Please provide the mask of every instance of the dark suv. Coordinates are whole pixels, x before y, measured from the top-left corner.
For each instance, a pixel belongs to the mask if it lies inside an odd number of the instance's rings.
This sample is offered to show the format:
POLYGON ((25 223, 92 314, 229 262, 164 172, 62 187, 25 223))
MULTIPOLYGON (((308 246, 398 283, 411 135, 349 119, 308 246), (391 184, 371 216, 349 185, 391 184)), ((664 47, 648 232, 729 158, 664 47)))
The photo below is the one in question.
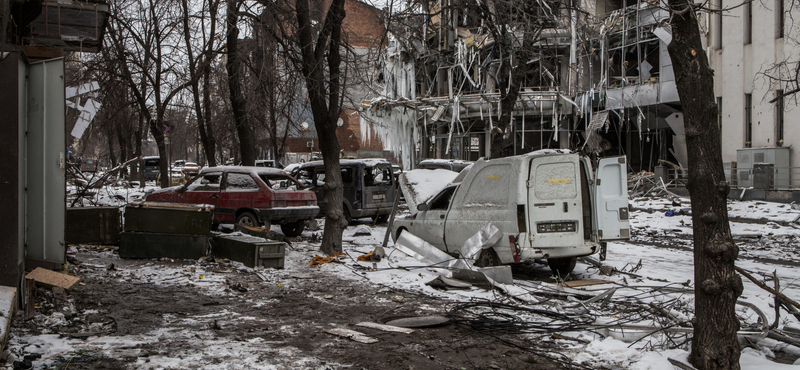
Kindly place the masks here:
POLYGON ((223 166, 203 168, 194 179, 184 185, 157 190, 147 196, 145 202, 158 202, 196 204, 208 204, 214 206, 214 223, 237 223, 249 226, 280 224, 282 232, 287 236, 299 236, 304 229, 306 220, 311 219, 319 213, 315 194, 307 190, 299 190, 303 187, 293 178, 281 170, 261 167, 223 166))
MULTIPOLYGON (((340 163, 343 185, 343 191, 344 201, 343 210, 348 223, 357 218, 372 217, 375 222, 385 222, 391 213, 396 194, 395 181, 391 164, 383 159, 341 159, 340 163)), ((301 182, 308 185, 316 194, 320 209, 320 217, 325 215, 328 206, 325 196, 324 182, 325 178, 324 166, 322 161, 313 161, 301 165, 292 171, 292 175, 301 182)))

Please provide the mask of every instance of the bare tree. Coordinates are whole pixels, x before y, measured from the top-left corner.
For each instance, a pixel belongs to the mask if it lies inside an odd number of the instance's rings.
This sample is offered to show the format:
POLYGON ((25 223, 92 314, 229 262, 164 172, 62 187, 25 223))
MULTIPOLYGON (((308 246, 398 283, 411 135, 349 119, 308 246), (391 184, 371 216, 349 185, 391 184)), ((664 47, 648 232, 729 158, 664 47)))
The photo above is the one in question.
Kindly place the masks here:
POLYGON ((234 0, 227 0, 227 14, 226 18, 227 26, 227 58, 226 67, 228 74, 228 82, 230 93, 231 104, 236 124, 236 131, 238 135, 241 158, 241 163, 247 166, 251 166, 255 164, 255 147, 254 132, 247 114, 247 102, 242 91, 243 71, 242 55, 239 50, 238 40, 239 34, 239 11, 240 1, 234 0))
POLYGON ((274 25, 269 31, 281 46, 282 56, 292 62, 295 68, 301 71, 307 92, 307 98, 311 108, 325 169, 325 188, 326 200, 330 206, 327 211, 321 251, 329 255, 342 251, 342 232, 347 223, 343 210, 342 180, 339 163, 340 146, 336 135, 337 121, 341 112, 344 87, 341 71, 342 61, 342 25, 345 15, 344 0, 333 0, 325 11, 323 4, 315 2, 313 10, 308 0, 262 2, 262 5, 270 9, 269 14, 275 17, 269 24, 274 25))
POLYGON ((169 187, 169 182, 165 136, 162 130, 165 114, 172 100, 190 84, 180 72, 184 53, 179 49, 180 39, 179 29, 181 17, 175 0, 165 1, 146 0, 127 3, 117 3, 112 6, 111 20, 108 33, 116 58, 126 63, 120 63, 120 78, 127 83, 141 114, 141 123, 148 125, 150 133, 155 139, 161 161, 161 187, 169 187))
POLYGON ((717 124, 717 108, 713 87, 713 72, 710 68, 702 43, 695 10, 691 1, 683 0, 669 0, 673 38, 668 49, 674 68, 678 92, 683 110, 689 162, 689 180, 687 186, 692 199, 692 216, 694 245, 695 311, 694 332, 689 360, 697 369, 739 369, 740 348, 737 337, 739 322, 735 314, 735 305, 744 288, 734 268, 734 263, 738 255, 738 246, 732 241, 727 212, 727 196, 729 191, 722 165, 720 129, 717 124))
POLYGON ((189 62, 188 66, 191 82, 191 92, 200 139, 204 149, 205 156, 210 166, 216 166, 216 141, 211 120, 211 103, 210 82, 211 68, 215 55, 215 41, 218 7, 221 0, 213 0, 203 1, 203 10, 199 17, 201 23, 199 28, 202 39, 198 41, 202 46, 202 53, 195 58, 194 53, 195 44, 191 36, 196 28, 190 27, 191 9, 187 0, 182 0, 183 18, 183 33, 189 62), (206 33, 206 18, 208 22, 209 33, 206 33), (200 90, 202 80, 202 95, 200 90), (207 9, 208 17, 204 14, 207 9))

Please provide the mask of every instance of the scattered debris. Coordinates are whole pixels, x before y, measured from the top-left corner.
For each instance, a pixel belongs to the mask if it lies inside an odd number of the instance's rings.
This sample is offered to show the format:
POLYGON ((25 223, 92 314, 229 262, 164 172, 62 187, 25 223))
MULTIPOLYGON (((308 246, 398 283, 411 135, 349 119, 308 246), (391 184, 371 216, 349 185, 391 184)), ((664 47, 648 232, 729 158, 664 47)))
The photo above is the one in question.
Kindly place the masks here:
POLYGON ((431 281, 425 284, 437 289, 447 290, 460 289, 472 289, 472 284, 443 276, 439 276, 431 281))
POLYGON ((326 329, 325 332, 334 335, 347 338, 357 342, 368 344, 375 343, 379 341, 374 338, 368 336, 360 332, 353 330, 342 328, 333 328, 331 329, 326 329))
POLYGON ((372 232, 371 231, 370 227, 366 225, 361 225, 357 226, 353 236, 370 236, 372 232))
POLYGON ((37 285, 50 288, 55 287, 60 287, 67 290, 71 289, 80 282, 80 278, 79 278, 39 267, 26 275, 26 278, 33 279, 37 285))
POLYGON ((344 254, 343 253, 335 252, 333 256, 324 257, 317 255, 310 261, 306 264, 312 266, 320 266, 327 263, 332 262, 337 262, 341 263, 338 259, 339 256, 343 256, 344 254))
POLYGON ((432 327, 446 324, 451 320, 446 317, 437 315, 433 315, 429 316, 423 316, 401 317, 389 318, 385 323, 386 325, 395 326, 406 328, 419 328, 432 327))
POLYGON ((371 328, 389 332, 397 332, 406 334, 410 334, 414 332, 413 329, 396 326, 389 325, 376 323, 372 322, 362 322, 355 325, 357 326, 371 328))

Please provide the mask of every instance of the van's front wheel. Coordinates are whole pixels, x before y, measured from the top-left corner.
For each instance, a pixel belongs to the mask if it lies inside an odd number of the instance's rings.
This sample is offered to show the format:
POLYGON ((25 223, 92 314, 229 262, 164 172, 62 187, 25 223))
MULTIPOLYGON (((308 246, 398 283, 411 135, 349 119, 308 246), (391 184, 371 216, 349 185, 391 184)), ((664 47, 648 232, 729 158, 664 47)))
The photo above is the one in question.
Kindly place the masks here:
POLYGON ((576 265, 577 257, 565 257, 563 258, 548 258, 547 261, 549 266, 555 275, 564 276, 572 272, 576 265))

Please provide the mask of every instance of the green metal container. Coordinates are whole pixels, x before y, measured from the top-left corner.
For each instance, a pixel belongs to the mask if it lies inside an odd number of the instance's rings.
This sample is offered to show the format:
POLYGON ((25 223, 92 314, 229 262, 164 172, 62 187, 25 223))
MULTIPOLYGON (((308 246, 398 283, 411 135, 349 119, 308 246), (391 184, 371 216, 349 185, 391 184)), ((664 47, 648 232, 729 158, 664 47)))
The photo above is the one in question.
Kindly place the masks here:
POLYGON ((266 239, 247 235, 222 235, 213 237, 211 252, 216 257, 225 258, 243 263, 245 266, 253 268, 258 267, 283 269, 284 265, 285 249, 286 243, 266 239))
POLYGON ((120 237, 119 254, 121 258, 155 258, 198 259, 206 255, 208 240, 208 235, 163 234, 136 232, 123 232, 120 237))
POLYGON ((126 206, 125 213, 124 232, 131 232, 159 233, 172 234, 205 235, 210 234, 212 223, 212 209, 207 207, 200 207, 188 205, 177 205, 150 203, 139 204, 126 206))
POLYGON ((118 244, 120 240, 120 230, 121 226, 120 211, 118 207, 75 207, 66 209, 65 240, 68 243, 79 244, 118 244))

